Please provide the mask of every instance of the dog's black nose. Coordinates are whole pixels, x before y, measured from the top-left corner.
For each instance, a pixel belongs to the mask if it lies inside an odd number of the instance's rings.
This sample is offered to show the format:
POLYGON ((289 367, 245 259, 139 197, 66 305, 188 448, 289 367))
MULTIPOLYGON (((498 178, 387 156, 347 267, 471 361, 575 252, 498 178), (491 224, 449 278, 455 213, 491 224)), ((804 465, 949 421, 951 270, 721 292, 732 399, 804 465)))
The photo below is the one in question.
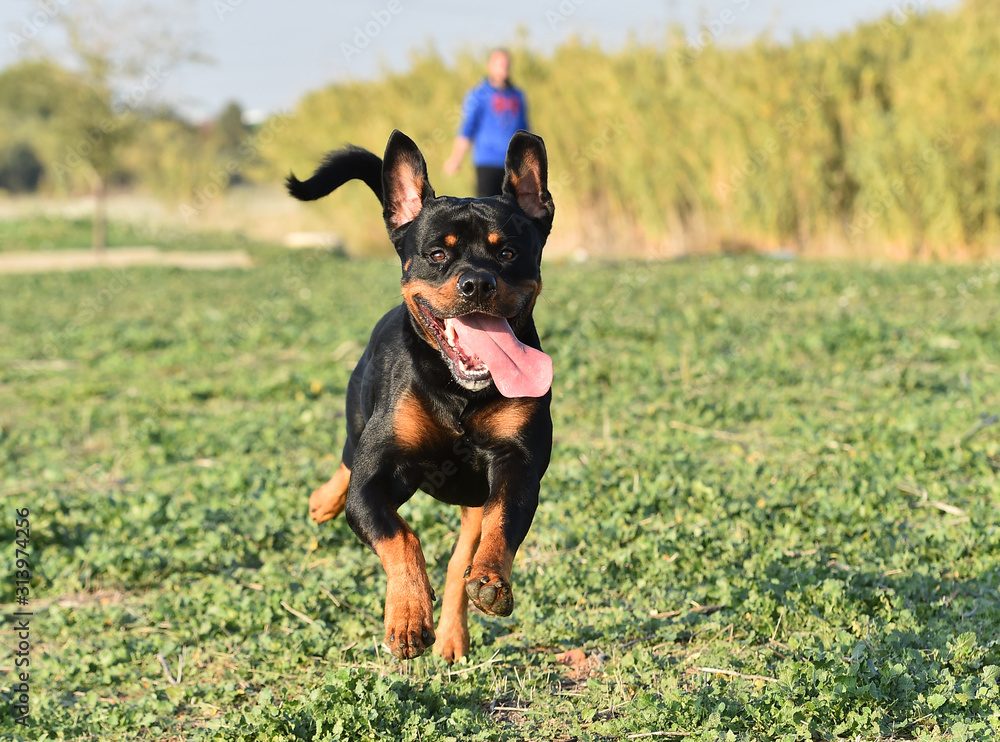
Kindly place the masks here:
POLYGON ((484 299, 493 295, 497 290, 497 282, 495 277, 491 274, 487 272, 477 271, 470 271, 461 275, 458 280, 458 289, 462 296, 469 298, 480 299, 484 299))

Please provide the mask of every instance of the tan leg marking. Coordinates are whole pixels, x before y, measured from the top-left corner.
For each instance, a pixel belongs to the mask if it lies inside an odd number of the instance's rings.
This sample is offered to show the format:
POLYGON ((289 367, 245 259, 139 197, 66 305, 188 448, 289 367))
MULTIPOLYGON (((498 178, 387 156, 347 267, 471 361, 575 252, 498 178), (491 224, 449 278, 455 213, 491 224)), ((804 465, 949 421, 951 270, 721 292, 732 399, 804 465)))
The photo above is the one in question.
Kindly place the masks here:
POLYGON ((309 506, 310 517, 318 524, 337 517, 343 510, 346 502, 351 472, 342 462, 337 471, 331 479, 311 494, 309 506))
POLYGON ((433 593, 427 577, 424 557, 417 537, 405 523, 397 536, 374 543, 374 548, 381 560, 387 574, 387 586, 385 608, 385 644, 393 655, 401 659, 411 659, 421 655, 435 640, 433 621, 433 593))
POLYGON ((466 592, 464 574, 471 564, 480 540, 482 517, 482 508, 473 508, 463 507, 461 511, 461 529, 448 568, 440 621, 438 626, 435 652, 450 663, 469 653, 469 636, 467 620, 468 596, 466 592))
POLYGON ((513 610, 514 600, 510 579, 515 553, 508 550, 504 536, 503 514, 501 507, 495 507, 483 514, 481 542, 471 566, 465 573, 466 589, 469 598, 485 613, 501 616, 509 616, 513 610))

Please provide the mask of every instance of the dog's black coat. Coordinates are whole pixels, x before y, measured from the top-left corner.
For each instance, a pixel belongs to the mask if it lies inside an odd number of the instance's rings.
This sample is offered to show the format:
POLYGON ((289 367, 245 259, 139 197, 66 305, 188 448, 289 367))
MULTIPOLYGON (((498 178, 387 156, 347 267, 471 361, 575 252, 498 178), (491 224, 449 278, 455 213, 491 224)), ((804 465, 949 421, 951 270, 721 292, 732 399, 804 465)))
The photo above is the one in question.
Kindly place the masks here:
MULTIPOLYGON (((519 131, 509 144, 503 196, 478 199, 434 196, 423 157, 413 141, 397 131, 391 135, 383 159, 361 148, 350 147, 331 153, 308 180, 287 179, 288 192, 302 201, 320 198, 352 179, 362 179, 380 199, 388 233, 401 261, 404 303, 388 312, 376 325, 366 349, 350 378, 346 399, 347 438, 342 457, 350 476, 345 515, 359 539, 377 550, 410 529, 396 511, 419 487, 443 502, 483 509, 484 524, 498 522, 494 534, 484 525, 481 543, 512 557, 529 529, 538 501, 539 483, 549 463, 552 435, 549 392, 536 399, 506 399, 489 380, 467 379, 454 369, 433 328, 445 319, 477 312, 505 318, 522 344, 541 349, 531 312, 541 286, 540 265, 543 246, 551 228, 554 207, 546 187, 547 159, 541 138, 519 131)), ((506 615, 513 607, 512 596, 508 604, 480 605, 485 610, 506 615)), ((509 576, 484 564, 482 571, 509 580, 509 576)))

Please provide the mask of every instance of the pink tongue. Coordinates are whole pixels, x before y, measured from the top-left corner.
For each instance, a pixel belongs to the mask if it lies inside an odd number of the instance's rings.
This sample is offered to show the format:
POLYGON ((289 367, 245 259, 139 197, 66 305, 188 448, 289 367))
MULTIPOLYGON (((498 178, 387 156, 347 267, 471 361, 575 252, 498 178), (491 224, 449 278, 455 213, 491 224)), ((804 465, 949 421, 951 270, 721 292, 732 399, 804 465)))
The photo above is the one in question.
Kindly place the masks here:
POLYGON ((553 377, 552 360, 545 353, 525 345, 516 338, 506 319, 476 313, 445 320, 454 327, 458 343, 466 353, 473 354, 486 364, 495 384, 502 395, 509 398, 522 397, 541 397, 550 389, 553 377))

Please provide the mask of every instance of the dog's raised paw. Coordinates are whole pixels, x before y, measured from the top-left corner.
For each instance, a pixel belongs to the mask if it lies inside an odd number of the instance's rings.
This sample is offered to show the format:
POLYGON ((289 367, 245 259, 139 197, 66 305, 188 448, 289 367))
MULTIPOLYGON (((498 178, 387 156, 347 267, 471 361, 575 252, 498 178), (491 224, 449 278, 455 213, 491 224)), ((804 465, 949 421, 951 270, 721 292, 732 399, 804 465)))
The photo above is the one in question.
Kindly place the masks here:
POLYGON ((465 574, 467 595, 478 608, 488 614, 505 617, 512 613, 514 606, 514 600, 512 588, 509 582, 492 570, 470 567, 465 574))

